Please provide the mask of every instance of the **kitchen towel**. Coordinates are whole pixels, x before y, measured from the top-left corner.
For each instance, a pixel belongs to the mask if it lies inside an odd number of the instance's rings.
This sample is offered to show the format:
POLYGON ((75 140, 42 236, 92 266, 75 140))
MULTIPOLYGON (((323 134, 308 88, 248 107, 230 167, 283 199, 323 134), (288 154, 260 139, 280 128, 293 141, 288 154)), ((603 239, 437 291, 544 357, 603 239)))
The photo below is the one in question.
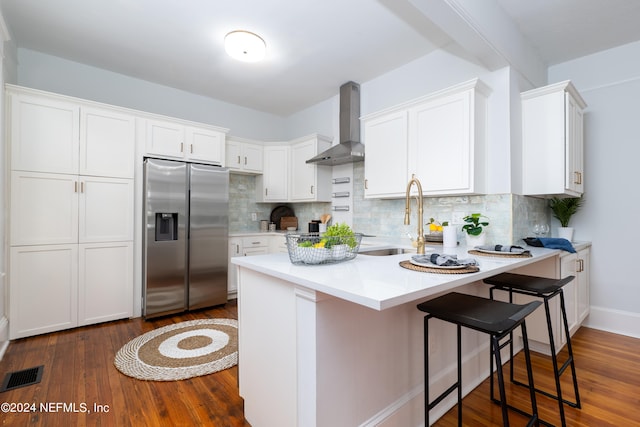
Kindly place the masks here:
POLYGON ((458 260, 457 255, 453 255, 439 254, 434 253, 429 255, 416 255, 412 256, 413 261, 424 264, 429 263, 434 264, 440 266, 477 266, 477 262, 474 258, 462 259, 458 260))
POLYGON ((538 247, 543 247, 553 249, 559 249, 564 250, 571 253, 576 253, 575 249, 569 240, 562 238, 533 238, 530 237, 523 239, 528 245, 538 247))
POLYGON ((512 245, 502 245, 496 244, 498 245, 490 245, 478 246, 474 249, 478 249, 488 251, 493 251, 510 253, 523 254, 531 252, 520 246, 512 245))

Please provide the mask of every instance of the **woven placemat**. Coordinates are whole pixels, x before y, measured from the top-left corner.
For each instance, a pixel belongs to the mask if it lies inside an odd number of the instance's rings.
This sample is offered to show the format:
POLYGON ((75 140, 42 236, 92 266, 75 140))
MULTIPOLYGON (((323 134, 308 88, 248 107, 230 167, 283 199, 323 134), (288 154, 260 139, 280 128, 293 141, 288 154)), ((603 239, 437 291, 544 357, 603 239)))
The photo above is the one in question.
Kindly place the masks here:
POLYGON ((474 273, 480 271, 479 267, 475 266, 469 266, 464 268, 458 269, 448 269, 432 268, 414 265, 409 261, 399 261, 399 265, 404 268, 416 271, 423 272, 442 274, 461 274, 474 273))
POLYGON ((503 254, 492 253, 488 253, 476 250, 468 250, 468 253, 474 255, 491 257, 508 258, 527 258, 532 257, 530 252, 523 253, 517 254, 519 253, 510 253, 506 252, 503 254))

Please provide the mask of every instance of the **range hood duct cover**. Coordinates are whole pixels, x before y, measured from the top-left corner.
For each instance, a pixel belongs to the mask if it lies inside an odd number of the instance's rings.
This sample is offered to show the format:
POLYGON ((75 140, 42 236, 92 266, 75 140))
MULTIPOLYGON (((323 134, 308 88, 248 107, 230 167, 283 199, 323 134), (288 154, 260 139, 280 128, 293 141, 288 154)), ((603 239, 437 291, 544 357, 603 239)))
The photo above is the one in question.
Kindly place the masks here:
POLYGON ((360 85, 354 82, 349 82, 344 84, 340 88, 340 108, 339 117, 340 143, 306 161, 308 163, 333 166, 343 164, 359 162, 364 160, 364 145, 360 141, 360 85))

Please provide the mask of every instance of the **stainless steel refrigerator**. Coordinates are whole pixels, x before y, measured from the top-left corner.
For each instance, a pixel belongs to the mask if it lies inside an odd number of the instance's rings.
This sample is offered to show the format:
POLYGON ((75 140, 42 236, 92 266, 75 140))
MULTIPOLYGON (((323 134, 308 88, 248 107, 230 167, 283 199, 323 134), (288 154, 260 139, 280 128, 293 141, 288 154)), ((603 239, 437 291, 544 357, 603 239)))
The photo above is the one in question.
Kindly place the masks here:
POLYGON ((229 171, 223 167, 149 158, 144 161, 144 212, 143 285, 144 293, 143 297, 144 317, 148 318, 227 303, 228 204, 229 184, 229 171))

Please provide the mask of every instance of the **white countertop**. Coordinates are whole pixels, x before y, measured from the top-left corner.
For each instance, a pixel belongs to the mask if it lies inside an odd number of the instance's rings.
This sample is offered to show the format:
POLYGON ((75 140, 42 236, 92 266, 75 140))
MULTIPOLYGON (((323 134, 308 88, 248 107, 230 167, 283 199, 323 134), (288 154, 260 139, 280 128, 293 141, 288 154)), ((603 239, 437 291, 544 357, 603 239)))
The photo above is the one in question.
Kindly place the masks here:
MULTIPOLYGON (((452 252, 460 259, 472 257, 478 261, 480 269, 478 273, 464 274, 437 274, 413 271, 400 266, 399 262, 411 258, 411 253, 386 256, 371 256, 360 253, 355 259, 337 264, 305 265, 295 265, 291 263, 287 254, 274 254, 232 258, 231 262, 236 265, 285 280, 298 285, 377 310, 383 310, 406 303, 420 300, 441 292, 445 291, 507 271, 559 255, 563 251, 533 247, 527 247, 533 256, 529 258, 504 258, 484 256, 473 256, 467 253, 467 246, 460 246, 452 252)), ((388 247, 410 247, 407 240, 400 244, 379 238, 364 238, 360 250, 388 247)), ((442 253, 442 246, 427 246, 427 251, 431 247, 431 252, 442 253)))

